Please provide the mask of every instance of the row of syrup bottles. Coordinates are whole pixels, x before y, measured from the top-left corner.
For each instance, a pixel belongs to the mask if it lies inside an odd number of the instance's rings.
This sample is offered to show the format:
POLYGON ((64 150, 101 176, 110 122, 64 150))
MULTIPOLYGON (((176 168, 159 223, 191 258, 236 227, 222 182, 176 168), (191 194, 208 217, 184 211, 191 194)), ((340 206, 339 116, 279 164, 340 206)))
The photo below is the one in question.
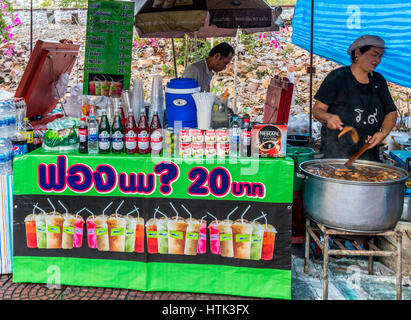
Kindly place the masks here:
POLYGON ((79 151, 82 153, 96 154, 97 153, 106 154, 111 152, 115 154, 119 154, 123 152, 127 154, 161 154, 163 142, 162 128, 158 112, 154 111, 150 126, 149 127, 145 108, 141 109, 139 121, 137 126, 132 109, 126 100, 125 106, 128 107, 128 115, 126 119, 125 115, 117 100, 113 98, 114 114, 114 119, 111 127, 108 120, 107 113, 104 109, 98 127, 98 152, 90 152, 90 140, 95 140, 91 137, 90 122, 96 121, 94 115, 90 115, 89 129, 87 133, 87 126, 85 122, 85 118, 82 118, 82 123, 79 132, 89 136, 85 139, 80 137, 80 147, 79 151), (88 148, 84 141, 88 141, 88 148))

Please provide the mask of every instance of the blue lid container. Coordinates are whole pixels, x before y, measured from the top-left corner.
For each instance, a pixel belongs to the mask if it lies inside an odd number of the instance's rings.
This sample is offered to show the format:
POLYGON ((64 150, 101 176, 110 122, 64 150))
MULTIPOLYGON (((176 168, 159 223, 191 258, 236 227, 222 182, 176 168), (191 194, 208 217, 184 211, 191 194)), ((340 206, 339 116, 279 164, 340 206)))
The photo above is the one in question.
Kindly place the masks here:
POLYGON ((177 127, 180 120, 181 122, 181 126, 193 128, 197 127, 197 112, 195 102, 192 96, 193 93, 200 92, 201 88, 196 80, 191 78, 177 78, 169 81, 165 89, 166 113, 166 118, 167 126, 173 127, 177 127))

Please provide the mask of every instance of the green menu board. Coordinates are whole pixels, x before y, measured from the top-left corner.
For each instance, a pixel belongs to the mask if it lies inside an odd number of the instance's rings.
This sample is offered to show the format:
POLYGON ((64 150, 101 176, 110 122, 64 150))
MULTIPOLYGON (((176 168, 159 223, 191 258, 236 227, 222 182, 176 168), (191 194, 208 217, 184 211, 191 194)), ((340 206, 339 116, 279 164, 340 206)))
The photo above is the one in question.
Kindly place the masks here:
POLYGON ((84 69, 83 94, 90 95, 119 96, 122 89, 128 89, 130 85, 134 15, 134 2, 118 1, 88 0, 87 29, 84 69))

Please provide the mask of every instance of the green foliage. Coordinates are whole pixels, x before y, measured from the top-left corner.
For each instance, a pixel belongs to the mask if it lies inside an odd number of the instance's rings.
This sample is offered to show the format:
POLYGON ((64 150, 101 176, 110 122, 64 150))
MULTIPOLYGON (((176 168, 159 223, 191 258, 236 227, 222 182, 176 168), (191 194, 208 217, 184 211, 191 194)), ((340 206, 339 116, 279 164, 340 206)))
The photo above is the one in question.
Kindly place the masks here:
POLYGON ((174 76, 174 69, 165 64, 163 64, 162 67, 162 69, 164 76, 174 76))
POLYGON ((256 47, 261 45, 254 35, 245 34, 241 33, 240 38, 240 42, 245 46, 247 50, 250 54, 254 54, 254 51, 256 47))
POLYGON ((42 0, 40 3, 40 7, 43 8, 83 8, 87 7, 88 3, 88 0, 42 0))

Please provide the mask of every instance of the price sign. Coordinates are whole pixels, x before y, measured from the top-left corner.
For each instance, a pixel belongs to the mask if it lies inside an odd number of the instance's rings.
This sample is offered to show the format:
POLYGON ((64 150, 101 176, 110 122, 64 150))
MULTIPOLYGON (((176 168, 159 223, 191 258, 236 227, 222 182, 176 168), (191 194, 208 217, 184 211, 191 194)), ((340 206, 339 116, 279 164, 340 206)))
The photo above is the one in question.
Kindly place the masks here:
POLYGON ((132 42, 134 22, 134 2, 118 1, 88 0, 87 27, 84 75, 83 94, 90 95, 119 96, 122 90, 128 90, 130 85, 132 52, 132 42))

